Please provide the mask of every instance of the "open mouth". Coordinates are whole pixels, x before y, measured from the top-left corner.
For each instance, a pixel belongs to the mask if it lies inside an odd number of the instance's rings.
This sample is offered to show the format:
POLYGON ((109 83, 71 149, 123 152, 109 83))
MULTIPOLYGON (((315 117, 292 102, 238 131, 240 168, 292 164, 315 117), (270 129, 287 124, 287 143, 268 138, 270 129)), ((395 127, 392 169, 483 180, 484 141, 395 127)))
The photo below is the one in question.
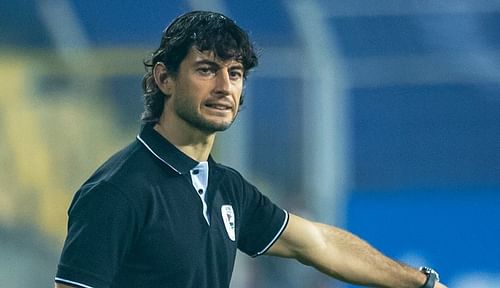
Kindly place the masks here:
POLYGON ((204 105, 209 108, 221 111, 228 111, 232 110, 232 106, 227 104, 221 103, 208 103, 204 105))

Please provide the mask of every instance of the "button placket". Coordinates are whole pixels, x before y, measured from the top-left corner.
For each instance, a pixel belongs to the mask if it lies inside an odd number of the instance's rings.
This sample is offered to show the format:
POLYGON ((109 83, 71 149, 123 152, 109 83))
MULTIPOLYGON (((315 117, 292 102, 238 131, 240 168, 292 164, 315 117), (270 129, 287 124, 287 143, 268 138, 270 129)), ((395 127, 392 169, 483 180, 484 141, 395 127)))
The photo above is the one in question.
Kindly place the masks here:
POLYGON ((203 210, 203 215, 208 225, 210 225, 209 217, 208 208, 207 204, 205 200, 205 192, 208 185, 208 162, 200 162, 197 166, 190 171, 191 181, 192 179, 192 184, 195 190, 200 198, 202 202, 203 210))

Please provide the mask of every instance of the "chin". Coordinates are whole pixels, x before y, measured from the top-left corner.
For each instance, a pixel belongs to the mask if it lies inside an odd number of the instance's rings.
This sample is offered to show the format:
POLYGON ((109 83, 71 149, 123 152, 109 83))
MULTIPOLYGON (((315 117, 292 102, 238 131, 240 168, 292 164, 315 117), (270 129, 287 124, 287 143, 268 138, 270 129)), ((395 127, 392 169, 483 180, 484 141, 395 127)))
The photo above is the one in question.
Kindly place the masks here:
POLYGON ((232 121, 230 122, 226 122, 220 123, 222 122, 216 123, 204 123, 206 124, 202 126, 204 127, 198 127, 202 129, 201 130, 205 131, 209 133, 221 132, 226 130, 232 125, 232 121))
POLYGON ((214 132, 221 132, 226 130, 229 129, 232 124, 232 123, 227 124, 227 123, 223 124, 222 124, 214 126, 214 132))

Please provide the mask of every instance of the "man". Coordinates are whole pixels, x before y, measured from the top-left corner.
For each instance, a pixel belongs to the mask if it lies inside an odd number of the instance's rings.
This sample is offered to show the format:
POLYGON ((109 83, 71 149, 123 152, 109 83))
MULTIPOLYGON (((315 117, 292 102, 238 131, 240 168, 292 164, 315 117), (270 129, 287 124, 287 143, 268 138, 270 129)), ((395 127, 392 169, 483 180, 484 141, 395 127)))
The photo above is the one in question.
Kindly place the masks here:
POLYGON ((164 31, 160 47, 145 64, 148 70, 143 81, 145 96, 145 111, 142 118, 144 125, 136 141, 113 156, 85 182, 75 196, 69 210, 68 235, 64 245, 56 277, 56 287, 229 287, 237 248, 253 257, 264 254, 296 259, 338 279, 357 284, 378 287, 446 287, 437 281, 437 274, 429 269, 417 270, 391 260, 354 235, 337 228, 303 219, 279 208, 234 170, 217 163, 210 156, 216 133, 227 129, 234 120, 243 101, 242 93, 244 81, 250 70, 257 65, 257 57, 246 33, 230 19, 218 13, 195 11, 180 16, 164 31))

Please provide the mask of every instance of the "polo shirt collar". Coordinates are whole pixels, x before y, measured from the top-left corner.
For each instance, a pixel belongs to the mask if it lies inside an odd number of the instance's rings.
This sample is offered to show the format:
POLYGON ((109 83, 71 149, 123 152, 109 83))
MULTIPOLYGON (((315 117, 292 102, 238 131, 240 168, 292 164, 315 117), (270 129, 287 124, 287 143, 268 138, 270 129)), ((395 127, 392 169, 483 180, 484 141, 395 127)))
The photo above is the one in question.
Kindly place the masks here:
POLYGON ((143 126, 141 131, 137 138, 152 154, 178 173, 181 174, 186 174, 199 163, 185 154, 176 147, 155 130, 153 128, 155 124, 148 123, 143 126))

